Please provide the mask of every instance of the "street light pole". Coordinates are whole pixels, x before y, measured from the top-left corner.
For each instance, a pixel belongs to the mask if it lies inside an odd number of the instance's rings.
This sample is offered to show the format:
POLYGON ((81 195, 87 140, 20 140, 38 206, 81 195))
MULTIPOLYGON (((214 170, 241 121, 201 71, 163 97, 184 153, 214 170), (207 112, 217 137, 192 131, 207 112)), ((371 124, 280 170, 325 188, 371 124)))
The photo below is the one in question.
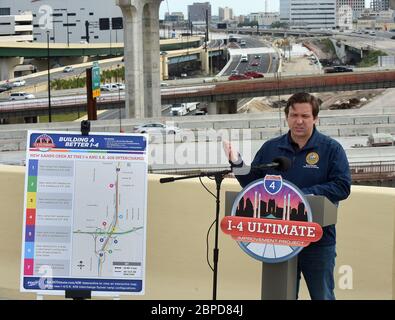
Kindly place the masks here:
POLYGON ((66 8, 66 15, 67 31, 67 45, 69 48, 69 22, 68 15, 68 11, 66 8))
POLYGON ((118 63, 117 68, 117 77, 118 89, 119 107, 119 119, 120 133, 122 133, 123 132, 122 127, 122 118, 121 101, 121 89, 119 83, 120 83, 119 76, 119 69, 120 65, 118 63))
POLYGON ((275 76, 277 79, 278 100, 279 118, 279 122, 280 136, 282 133, 282 127, 281 110, 280 93, 280 87, 281 73, 279 73, 278 70, 275 74, 275 76))
POLYGON ((52 23, 53 23, 53 43, 55 43, 55 28, 56 30, 55 26, 56 28, 56 23, 54 19, 52 23))
MULTIPOLYGON (((81 75, 86 73, 86 70, 84 70, 82 71, 78 74, 76 83, 77 87, 78 89, 79 87, 79 80, 81 75)), ((77 114, 78 120, 80 117, 80 106, 78 106, 77 114)), ((86 82, 85 80, 85 84, 86 86, 86 82)))
POLYGON ((122 133, 123 132, 122 127, 122 118, 121 101, 121 96, 120 98, 121 94, 121 89, 119 85, 118 84, 118 89, 119 105, 119 119, 120 133, 122 133))
POLYGON ((52 122, 51 105, 51 93, 50 74, 50 58, 49 41, 49 37, 50 31, 48 30, 46 31, 47 35, 47 66, 48 70, 47 74, 48 80, 48 121, 51 122, 52 122))

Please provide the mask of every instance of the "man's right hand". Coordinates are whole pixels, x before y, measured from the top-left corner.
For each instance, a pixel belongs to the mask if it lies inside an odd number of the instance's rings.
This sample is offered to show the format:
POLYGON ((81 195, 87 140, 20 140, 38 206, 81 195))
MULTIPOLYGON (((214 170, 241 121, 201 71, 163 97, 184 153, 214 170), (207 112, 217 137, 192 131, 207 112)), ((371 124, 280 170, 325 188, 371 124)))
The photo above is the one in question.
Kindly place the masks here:
POLYGON ((233 162, 231 163, 236 163, 238 159, 239 159, 238 154, 233 148, 230 142, 225 140, 223 142, 223 148, 226 155, 229 161, 233 162))

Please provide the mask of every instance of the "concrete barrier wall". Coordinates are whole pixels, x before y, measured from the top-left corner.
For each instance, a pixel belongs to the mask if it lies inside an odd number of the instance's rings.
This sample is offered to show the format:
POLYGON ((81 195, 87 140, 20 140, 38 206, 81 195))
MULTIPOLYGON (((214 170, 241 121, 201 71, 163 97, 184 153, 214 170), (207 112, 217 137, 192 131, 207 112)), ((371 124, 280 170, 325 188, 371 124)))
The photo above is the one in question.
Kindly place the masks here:
MULTIPOLYGON (((279 125, 280 121, 278 117, 277 119, 270 119, 250 120, 249 123, 249 127, 252 128, 268 128, 279 127, 279 125)), ((287 125, 285 121, 284 120, 284 116, 285 115, 281 114, 281 123, 282 127, 285 127, 287 125)))
POLYGON ((388 125, 390 126, 381 127, 377 127, 377 133, 386 133, 395 134, 395 125, 388 125))
POLYGON ((354 125, 354 118, 352 117, 335 117, 327 118, 319 117, 319 125, 324 126, 328 126, 347 125, 354 125))
POLYGON ((318 128, 321 133, 327 135, 331 137, 340 137, 340 129, 339 129, 335 127, 320 127, 318 128))
MULTIPOLYGON (((215 216, 215 199, 203 189, 198 180, 187 180, 165 185, 159 183, 160 176, 150 175, 149 179, 148 194, 147 255, 146 282, 146 295, 142 297, 135 296, 121 297, 129 299, 212 299, 212 273, 206 262, 206 233, 215 216)), ((395 282, 394 277, 394 235, 395 189, 387 188, 359 187, 355 186, 349 199, 341 203, 339 211, 337 261, 335 273, 336 277, 336 294, 338 299, 393 299, 395 282)), ((0 213, 0 299, 35 299, 35 294, 23 294, 19 292, 20 262, 22 234, 24 179, 25 167, 0 166, 0 199, 2 206, 0 213)), ((260 299, 261 263, 247 256, 234 241, 221 233, 219 239, 218 299, 260 299)), ((226 190, 235 191, 240 189, 235 179, 226 179, 223 184, 222 202, 226 190)), ((303 281, 300 295, 301 299, 308 299, 308 294, 303 281)), ((209 180, 203 180, 210 190, 215 190, 215 184, 209 180)), ((210 240, 209 258, 212 259, 213 236, 210 240)), ((224 216, 224 207, 220 215, 224 216)))
POLYGON ((371 127, 367 126, 361 127, 355 128, 357 127, 348 127, 347 126, 339 128, 339 135, 342 136, 367 136, 373 133, 376 133, 377 131, 375 127, 371 127))
MULTIPOLYGON (((131 132, 133 127, 140 124, 150 122, 160 122, 177 126, 183 129, 199 130, 216 129, 214 130, 227 129, 246 129, 257 130, 263 132, 268 131, 263 137, 270 136, 272 132, 279 128, 279 118, 277 113, 274 118, 272 112, 270 116, 263 114, 248 115, 250 119, 243 114, 233 115, 222 115, 222 120, 215 116, 206 116, 205 120, 200 117, 187 116, 183 117, 168 117, 138 120, 134 119, 122 119, 122 126, 126 132, 131 132)), ((342 116, 344 117, 331 118, 327 117, 319 118, 319 122, 318 126, 322 132, 334 133, 334 136, 351 136, 368 135, 372 133, 382 132, 395 133, 394 128, 393 119, 388 116, 354 117, 342 116)), ((31 129, 40 130, 52 129, 50 130, 79 131, 80 126, 79 122, 57 122, 49 124, 45 123, 0 125, 0 139, 13 139, 20 138, 25 139, 27 130, 31 129)), ((115 120, 106 120, 92 121, 91 124, 92 131, 101 132, 119 131, 119 119, 115 120)), ((283 116, 281 122, 283 131, 287 130, 287 125, 283 116)))
POLYGON ((388 124, 389 122, 389 117, 387 116, 374 116, 376 117, 371 116, 369 117, 356 117, 354 121, 355 121, 355 124, 388 124))

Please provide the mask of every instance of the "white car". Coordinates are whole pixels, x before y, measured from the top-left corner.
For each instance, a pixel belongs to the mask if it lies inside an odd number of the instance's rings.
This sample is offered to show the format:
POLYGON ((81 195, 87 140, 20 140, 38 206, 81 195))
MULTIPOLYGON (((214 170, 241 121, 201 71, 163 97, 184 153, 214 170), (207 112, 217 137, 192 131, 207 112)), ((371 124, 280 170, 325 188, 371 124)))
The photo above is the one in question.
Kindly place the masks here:
POLYGON ((171 134, 175 134, 181 131, 180 130, 179 128, 174 126, 168 126, 161 123, 147 123, 149 124, 145 124, 134 127, 134 132, 137 133, 150 133, 171 134))
POLYGON ((18 100, 33 99, 36 97, 32 94, 23 92, 14 92, 10 94, 9 99, 11 101, 18 100))
POLYGON ((248 56, 246 55, 242 55, 240 61, 243 62, 248 62, 248 56))
POLYGON ((100 85, 101 92, 102 91, 118 91, 119 89, 117 84, 113 83, 106 83, 108 84, 104 84, 100 85))
POLYGON ((125 90, 125 84, 123 83, 115 83, 115 84, 118 88, 118 90, 125 90))
POLYGON ((27 83, 26 82, 25 80, 18 80, 13 82, 12 81, 12 86, 14 87, 18 87, 23 86, 27 83))
POLYGON ((74 71, 73 67, 69 66, 66 66, 63 70, 64 74, 65 73, 73 72, 74 71))

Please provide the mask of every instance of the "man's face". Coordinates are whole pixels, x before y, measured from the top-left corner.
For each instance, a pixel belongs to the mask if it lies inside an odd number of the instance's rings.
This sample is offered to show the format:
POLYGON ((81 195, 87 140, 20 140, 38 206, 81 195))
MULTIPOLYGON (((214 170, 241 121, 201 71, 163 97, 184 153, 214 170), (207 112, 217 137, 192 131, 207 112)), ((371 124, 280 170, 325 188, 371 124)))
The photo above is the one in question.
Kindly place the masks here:
POLYGON ((289 112, 287 118, 287 122, 291 132, 291 136, 295 139, 309 139, 312 134, 314 126, 318 119, 318 117, 314 118, 312 111, 312 107, 310 103, 296 103, 289 108, 289 112))

